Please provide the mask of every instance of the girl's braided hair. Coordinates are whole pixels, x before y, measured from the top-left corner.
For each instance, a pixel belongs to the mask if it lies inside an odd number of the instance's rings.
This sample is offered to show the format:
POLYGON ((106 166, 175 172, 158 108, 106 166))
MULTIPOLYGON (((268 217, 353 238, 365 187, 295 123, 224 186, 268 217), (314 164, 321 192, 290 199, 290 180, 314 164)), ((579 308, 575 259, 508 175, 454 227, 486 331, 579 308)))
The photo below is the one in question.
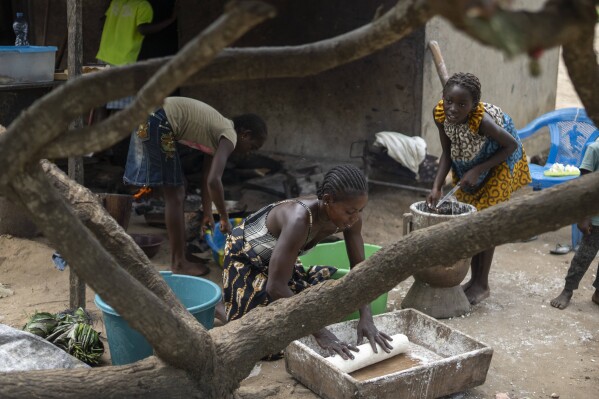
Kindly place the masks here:
POLYGON ((479 79, 474 75, 470 73, 461 73, 456 73, 449 78, 444 86, 443 92, 444 92, 451 87, 455 86, 459 86, 464 88, 471 94, 473 101, 474 106, 476 107, 480 101, 481 95, 481 85, 479 79))
POLYGON ((350 164, 345 164, 343 165, 335 166, 326 173, 322 183, 317 192, 318 199, 322 199, 325 194, 330 194, 333 198, 338 199, 341 197, 348 196, 366 194, 368 191, 368 186, 366 178, 361 170, 355 166, 350 164))

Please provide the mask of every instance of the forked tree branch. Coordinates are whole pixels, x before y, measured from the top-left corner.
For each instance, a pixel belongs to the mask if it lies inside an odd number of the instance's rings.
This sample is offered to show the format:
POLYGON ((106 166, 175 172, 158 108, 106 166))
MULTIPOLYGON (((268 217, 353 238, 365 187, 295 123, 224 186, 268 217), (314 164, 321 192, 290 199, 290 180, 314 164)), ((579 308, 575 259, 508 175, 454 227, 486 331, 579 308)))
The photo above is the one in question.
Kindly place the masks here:
MULTIPOLYGON (((132 276, 153 292, 170 307, 193 324, 197 322, 182 305, 156 270, 142 250, 136 245, 132 239, 99 203, 95 194, 85 187, 77 183, 71 179, 53 163, 43 159, 41 165, 50 183, 70 205, 77 218, 93 233, 102 246, 115 258, 116 262, 132 276)), ((131 292, 130 295, 136 295, 136 292, 131 292)))
POLYGON ((173 309, 125 271, 72 212, 58 193, 50 184, 40 165, 36 165, 14 179, 10 186, 28 210, 33 221, 69 262, 71 268, 134 328, 142 333, 150 343, 160 358, 171 365, 197 375, 214 375, 217 359, 213 354, 214 347, 205 329, 198 323, 189 323, 180 317, 180 313, 173 309))
MULTIPOLYGON (((349 32, 332 38, 305 45, 255 48, 227 48, 205 68, 186 81, 188 85, 226 81, 310 76, 363 57, 394 43, 425 24, 433 15, 438 14, 449 20, 454 26, 483 44, 497 48, 512 56, 519 54, 537 54, 541 50, 561 45, 577 44, 582 21, 594 23, 594 7, 598 0, 551 0, 538 12, 498 10, 485 17, 469 17, 469 10, 476 9, 477 3, 467 0, 415 0, 401 2, 371 23, 349 32)), ((143 68, 156 68, 162 60, 147 65, 143 68)))
POLYGON ((39 100, 17 117, 0 138, 0 169, 3 173, 0 177, 0 188, 8 183, 14 175, 26 165, 39 159, 80 155, 105 148, 128 135, 137 122, 145 120, 148 114, 159 105, 162 99, 195 72, 212 60, 221 50, 260 22, 274 15, 274 9, 269 5, 255 1, 244 1, 227 8, 227 12, 205 30, 165 65, 161 67, 158 75, 151 77, 146 84, 143 74, 124 77, 117 67, 98 78, 93 76, 77 78, 39 100), (103 104, 107 97, 114 98, 114 94, 121 96, 132 94, 143 85, 143 90, 130 107, 92 128, 68 132, 63 139, 58 139, 61 133, 66 131, 68 123, 77 116, 96 106, 103 104), (127 87, 127 92, 122 91, 122 87, 127 87))
POLYGON ((254 309, 242 318, 210 332, 217 347, 217 352, 225 367, 240 378, 244 377, 262 356, 282 350, 290 341, 306 336, 333 322, 338 321, 365 303, 369 303, 417 271, 440 264, 452 264, 461 259, 468 258, 485 249, 550 231, 576 222, 586 216, 599 213, 599 173, 588 175, 552 188, 519 197, 464 218, 460 218, 415 231, 378 251, 355 268, 342 279, 323 282, 293 297, 275 301, 267 306, 254 309), (347 295, 358 291, 361 295, 347 295), (460 245, 455 244, 458 236, 460 245), (516 220, 518 228, 513 227, 516 220))
MULTIPOLYGON (((227 384, 220 386, 219 396, 213 396, 216 382, 206 378, 199 380, 198 392, 212 392, 208 397, 227 397, 227 389, 234 390, 259 359, 266 354, 280 350, 293 340, 304 336, 342 318, 365 302, 370 302, 415 272, 437 264, 450 264, 460 259, 469 257, 487 248, 527 237, 570 224, 586 216, 599 212, 599 174, 591 174, 538 193, 532 193, 467 217, 450 221, 413 232, 393 244, 378 251, 355 268, 343 279, 325 282, 290 298, 278 300, 267 307, 254 309, 242 318, 210 331, 210 335, 217 348, 216 355, 226 371, 227 384), (346 295, 347 292, 360 292, 360 295, 346 295), (455 245, 456 237, 460 237, 460 246, 455 245), (519 228, 514 228, 513 220, 517 220, 519 228), (574 202, 578 203, 576 207, 570 206, 574 202), (324 307, 328 312, 320 311, 324 307)), ((34 373, 0 373, 0 393, 6 394, 5 386, 14 388, 14 380, 24 384, 30 392, 43 392, 47 386, 40 372, 34 373)), ((83 371, 59 370, 48 372, 55 379, 61 380, 83 374, 83 371)), ((89 370, 85 372, 91 380, 104 381, 99 377, 113 371, 113 367, 89 370)), ((163 382, 176 391, 186 387, 179 386, 190 381, 172 380, 163 382)), ((200 360, 208 360, 212 354, 201 354, 200 360)), ((143 367, 149 360, 131 366, 143 367)))
MULTIPOLYGON (((445 2, 441 0, 430 0, 435 3, 434 10, 448 20, 457 28, 481 43, 502 50, 509 56, 528 54, 534 58, 540 56, 544 50, 562 45, 564 61, 573 84, 590 118, 599 126, 599 93, 596 88, 599 87, 599 67, 594 50, 594 28, 597 23, 597 10, 598 0, 548 0, 541 10, 535 12, 499 10, 483 17, 468 17, 461 7, 455 7, 455 2, 445 2)), ((457 0, 466 4, 469 0, 457 0)))
MULTIPOLYGON (((224 51, 206 68, 196 75, 202 78, 187 80, 190 84, 203 82, 274 77, 298 77, 318 73, 326 69, 349 62, 382 48, 398 40, 422 25, 435 13, 439 13, 468 34, 484 43, 498 47, 512 54, 529 52, 561 44, 571 40, 578 27, 580 13, 572 10, 572 3, 582 6, 597 2, 590 0, 578 0, 574 2, 563 0, 551 0, 541 11, 534 13, 519 11, 498 11, 489 19, 465 17, 465 1, 425 0, 401 2, 383 16, 370 24, 338 37, 307 45, 283 47, 230 49, 224 51), (518 32, 517 38, 510 33, 511 29, 518 32), (509 19, 514 17, 515 23, 508 24, 509 19), (508 39, 497 40, 502 35, 508 39)), ((108 100, 135 93, 157 69, 168 60, 162 59, 138 64, 76 79, 63 87, 64 93, 57 90, 51 101, 57 104, 67 104, 62 113, 54 111, 53 115, 62 115, 56 123, 64 126, 77 115, 108 100), (82 97, 76 94, 83 86, 95 95, 82 97)), ((100 141, 88 146, 77 146, 75 140, 57 141, 52 150, 39 155, 43 157, 78 155, 111 145, 127 135, 136 122, 144 119, 144 108, 130 118, 123 116, 109 129, 109 134, 100 134, 90 137, 101 137, 100 141)), ((53 128, 51 123, 42 113, 36 126, 31 126, 36 132, 53 128)), ((27 131, 27 125, 19 125, 19 132, 27 131)), ((0 178, 0 185, 8 181, 0 178)))

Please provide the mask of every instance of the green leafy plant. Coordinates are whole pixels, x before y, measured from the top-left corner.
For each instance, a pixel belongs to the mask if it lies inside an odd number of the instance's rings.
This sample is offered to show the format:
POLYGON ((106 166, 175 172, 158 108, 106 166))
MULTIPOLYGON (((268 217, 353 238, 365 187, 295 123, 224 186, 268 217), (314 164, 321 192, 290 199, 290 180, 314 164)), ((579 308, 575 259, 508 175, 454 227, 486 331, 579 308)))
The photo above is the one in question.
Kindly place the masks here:
POLYGON ((73 312, 63 312, 55 314, 44 312, 37 313, 32 316, 23 329, 45 339, 80 360, 90 365, 97 365, 104 351, 104 346, 100 339, 100 334, 92 328, 92 318, 84 309, 80 308, 73 312))
POLYGON ((28 321, 23 328, 23 330, 29 332, 42 338, 46 338, 55 329, 58 324, 56 317, 56 315, 46 312, 36 312, 28 321))

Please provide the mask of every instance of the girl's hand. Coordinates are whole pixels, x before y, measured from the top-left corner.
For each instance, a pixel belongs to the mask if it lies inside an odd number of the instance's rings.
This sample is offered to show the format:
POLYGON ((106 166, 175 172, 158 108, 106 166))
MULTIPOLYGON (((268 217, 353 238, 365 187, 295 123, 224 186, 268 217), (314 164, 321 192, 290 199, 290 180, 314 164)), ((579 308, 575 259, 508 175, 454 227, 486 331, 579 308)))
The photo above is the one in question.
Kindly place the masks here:
POLYGON ((203 216, 201 224, 202 228, 202 233, 204 234, 207 229, 213 229, 214 227, 214 219, 212 214, 211 213, 203 216))
POLYGON ((590 220, 586 220, 577 224, 578 229, 582 232, 583 235, 587 235, 591 234, 592 228, 592 226, 590 220))
POLYGON ((459 182, 460 186, 461 186, 467 189, 470 189, 476 186, 478 182, 481 172, 478 168, 474 167, 464 174, 462 178, 461 178, 459 182))
POLYGON ((221 218, 220 223, 220 230, 223 235, 231 234, 232 226, 228 218, 221 218))
POLYGON ((364 337, 368 339, 371 345, 372 349, 374 353, 378 353, 376 346, 377 343, 385 352, 389 353, 393 348, 388 341, 392 341, 392 338, 386 334, 378 330, 374 324, 371 318, 365 318, 361 317, 358 323, 357 328, 358 341, 357 342, 358 345, 362 344, 364 337))
POLYGON ((441 190, 433 188, 427 197, 427 205, 432 208, 436 206, 437 203, 441 197, 442 193, 441 190))
POLYGON ((331 356, 338 354, 345 360, 354 359, 354 355, 350 351, 358 352, 359 350, 354 345, 338 340, 336 336, 325 328, 313 334, 316 340, 320 347, 328 351, 331 356))

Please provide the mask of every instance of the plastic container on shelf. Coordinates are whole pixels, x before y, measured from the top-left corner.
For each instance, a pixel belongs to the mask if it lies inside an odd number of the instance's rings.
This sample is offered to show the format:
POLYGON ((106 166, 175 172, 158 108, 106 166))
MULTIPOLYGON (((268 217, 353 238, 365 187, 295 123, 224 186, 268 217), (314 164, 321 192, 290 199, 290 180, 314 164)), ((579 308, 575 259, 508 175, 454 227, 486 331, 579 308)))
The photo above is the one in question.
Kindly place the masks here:
POLYGON ((53 81, 54 77, 55 58, 57 47, 53 46, 0 46, 0 84, 8 84, 32 82, 42 82, 53 81))

